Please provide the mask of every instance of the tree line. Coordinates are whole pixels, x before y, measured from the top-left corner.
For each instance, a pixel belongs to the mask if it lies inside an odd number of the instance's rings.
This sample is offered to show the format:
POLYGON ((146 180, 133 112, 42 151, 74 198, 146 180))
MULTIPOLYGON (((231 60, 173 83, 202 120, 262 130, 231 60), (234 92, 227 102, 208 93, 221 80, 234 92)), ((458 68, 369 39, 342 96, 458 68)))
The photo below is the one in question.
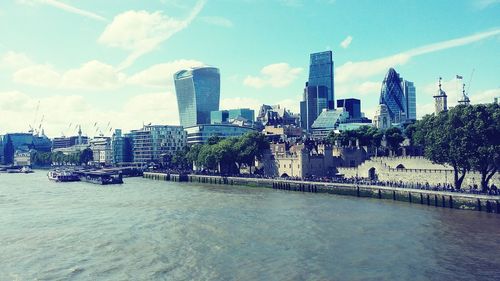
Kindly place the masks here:
POLYGON ((193 169, 193 164, 198 168, 210 171, 217 171, 223 174, 238 174, 243 165, 251 168, 254 164, 255 159, 262 159, 265 152, 269 147, 269 143, 263 134, 256 132, 250 132, 242 136, 238 137, 221 138, 217 136, 213 136, 209 138, 206 144, 196 144, 175 153, 171 160, 171 164, 172 168, 187 170, 193 169))
POLYGON ((42 152, 36 151, 31 154, 31 163, 36 166, 50 166, 51 164, 62 165, 85 165, 89 162, 93 160, 93 153, 90 148, 86 148, 86 149, 72 153, 66 154, 60 151, 56 152, 42 152))
POLYGON ((481 174, 480 186, 486 192, 490 180, 500 168, 500 106, 495 103, 491 104, 465 105, 459 105, 437 115, 433 114, 425 116, 409 128, 412 133, 412 139, 415 144, 423 146, 425 157, 435 163, 450 165, 454 171, 454 188, 460 189, 466 174, 473 170, 481 174))

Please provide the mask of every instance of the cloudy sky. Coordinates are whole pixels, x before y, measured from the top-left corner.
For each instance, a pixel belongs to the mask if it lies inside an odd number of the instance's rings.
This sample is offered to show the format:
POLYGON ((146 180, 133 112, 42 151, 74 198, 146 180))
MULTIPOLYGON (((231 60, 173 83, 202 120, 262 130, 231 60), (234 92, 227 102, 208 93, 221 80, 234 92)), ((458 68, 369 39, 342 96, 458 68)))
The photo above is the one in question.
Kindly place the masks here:
POLYGON ((77 124, 81 124, 85 134, 92 136, 100 130, 107 135, 111 127, 127 130, 141 127, 143 123, 164 124, 178 124, 177 104, 171 75, 181 68, 206 64, 219 67, 221 71, 221 108, 249 107, 257 109, 261 103, 280 104, 296 112, 308 73, 309 53, 331 49, 334 53, 336 98, 353 97, 362 99, 362 109, 368 117, 372 117, 379 95, 381 83, 389 67, 394 67, 405 79, 415 82, 417 89, 417 114, 421 116, 432 111, 432 96, 437 88, 437 78, 441 75, 452 105, 457 100, 459 87, 456 75, 462 75, 467 85, 474 69, 469 93, 473 102, 489 102, 500 95, 500 0, 464 0, 444 1, 390 0, 382 1, 360 0, 154 0, 143 1, 122 0, 1 0, 0 5, 0 133, 25 131, 42 126, 48 136, 73 135, 77 124))

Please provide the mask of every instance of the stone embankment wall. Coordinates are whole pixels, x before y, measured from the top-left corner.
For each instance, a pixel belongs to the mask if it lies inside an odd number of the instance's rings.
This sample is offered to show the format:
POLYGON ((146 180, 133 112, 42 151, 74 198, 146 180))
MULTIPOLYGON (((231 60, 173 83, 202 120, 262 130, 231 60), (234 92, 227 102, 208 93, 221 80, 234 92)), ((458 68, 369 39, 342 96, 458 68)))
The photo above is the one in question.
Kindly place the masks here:
MULTIPOLYGON (((442 184, 453 184, 454 178, 453 169, 448 166, 434 164, 430 161, 422 157, 375 157, 366 161, 358 167, 350 168, 339 167, 338 172, 348 178, 357 176, 366 178, 370 178, 370 169, 374 169, 374 171, 380 181, 387 181, 413 183, 420 183, 425 184, 426 182, 432 185, 442 184), (400 169, 396 168, 401 165, 405 168, 400 169)), ((481 175, 475 172, 468 172, 463 183, 463 187, 471 186, 475 184, 480 185, 481 175)), ((489 182, 500 187, 500 173, 496 173, 489 182)))
POLYGON ((271 188, 275 189, 301 192, 324 193, 361 197, 392 200, 439 207, 468 210, 473 210, 500 214, 500 196, 492 196, 443 192, 424 190, 362 185, 316 182, 294 181, 274 179, 265 179, 193 175, 183 175, 155 173, 146 173, 142 177, 149 179, 165 181, 175 181, 192 182, 208 184, 235 185, 271 188))

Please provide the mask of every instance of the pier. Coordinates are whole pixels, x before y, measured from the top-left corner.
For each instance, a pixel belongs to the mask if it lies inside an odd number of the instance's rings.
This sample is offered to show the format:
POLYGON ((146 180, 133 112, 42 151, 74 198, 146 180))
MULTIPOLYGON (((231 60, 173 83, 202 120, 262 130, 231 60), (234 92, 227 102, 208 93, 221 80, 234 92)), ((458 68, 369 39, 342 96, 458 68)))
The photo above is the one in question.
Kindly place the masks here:
POLYGON ((340 195, 389 200, 446 208, 487 212, 500 214, 500 196, 492 196, 453 192, 449 192, 426 190, 380 186, 341 183, 298 181, 274 179, 210 176, 204 175, 186 175, 146 172, 142 176, 148 179, 164 181, 187 182, 192 182, 208 184, 229 185, 239 185, 253 187, 261 187, 287 191, 317 193, 326 193, 340 195))

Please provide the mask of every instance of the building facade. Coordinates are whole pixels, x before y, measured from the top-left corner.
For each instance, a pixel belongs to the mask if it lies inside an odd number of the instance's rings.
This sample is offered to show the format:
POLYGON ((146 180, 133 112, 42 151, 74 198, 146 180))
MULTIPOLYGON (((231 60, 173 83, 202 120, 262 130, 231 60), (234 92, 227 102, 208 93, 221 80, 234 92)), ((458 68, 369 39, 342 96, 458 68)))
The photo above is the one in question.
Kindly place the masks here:
POLYGON ((327 87, 323 86, 309 86, 307 83, 304 90, 303 99, 300 103, 300 109, 301 127, 308 132, 310 132, 312 128, 313 123, 323 110, 328 108, 328 91, 327 87))
POLYGON ((242 109, 220 110, 216 111, 212 111, 210 115, 211 119, 211 124, 223 124, 228 123, 232 120, 238 119, 239 118, 243 118, 251 122, 255 120, 255 111, 247 108, 240 108, 242 109))
POLYGON ((212 67, 198 67, 179 71, 174 74, 174 81, 177 98, 180 122, 181 126, 188 127, 203 124, 210 124, 210 112, 219 110, 220 96, 220 76, 219 69, 212 67))
POLYGON ((183 150, 186 145, 187 135, 182 126, 154 125, 147 125, 139 130, 134 130, 126 136, 132 137, 132 148, 133 162, 147 164, 152 162, 157 163, 164 163, 178 151, 183 150))
POLYGON ((332 51, 324 51, 326 52, 311 53, 310 59, 308 86, 323 86, 327 88, 327 108, 332 109, 334 108, 334 64, 332 56, 332 51))
POLYGON ((187 133, 187 145, 199 144, 203 144, 207 142, 210 137, 214 136, 218 136, 222 138, 231 137, 238 137, 243 135, 249 132, 255 131, 255 129, 251 127, 238 126, 234 125, 226 124, 209 124, 205 125, 201 125, 185 128, 185 130, 187 133))
POLYGON ((405 100, 406 108, 406 119, 411 121, 415 121, 417 120, 416 107, 416 89, 413 82, 407 81, 408 80, 403 80, 403 87, 405 100))
POLYGON ((338 130, 340 124, 346 122, 349 118, 349 112, 343 107, 337 107, 337 109, 331 110, 324 110, 317 118, 311 126, 312 130, 312 137, 315 139, 322 139, 326 138, 331 131, 338 130))
POLYGON ((121 164, 133 162, 132 147, 132 139, 128 136, 124 136, 121 129, 115 129, 114 133, 111 140, 113 155, 112 161, 114 165, 119 165, 121 164))
POLYGON ((345 110, 349 113, 349 118, 352 119, 359 119, 362 117, 361 110, 361 102, 359 99, 349 98, 347 99, 341 99, 337 100, 337 108, 341 107, 346 109, 345 110))
POLYGON ((386 105, 391 121, 390 123, 403 123, 406 119, 406 105, 404 93, 402 85, 402 80, 397 72, 392 68, 390 68, 383 81, 381 91, 379 103, 386 105))
POLYGON ((387 106, 384 104, 379 104, 376 110, 375 116, 374 116, 373 120, 373 124, 376 128, 384 130, 390 128, 391 126, 391 119, 387 106))
POLYGON ((111 143, 111 139, 110 137, 98 136, 91 140, 90 141, 90 149, 92 150, 93 156, 93 162, 102 165, 111 165, 113 156, 111 143))

